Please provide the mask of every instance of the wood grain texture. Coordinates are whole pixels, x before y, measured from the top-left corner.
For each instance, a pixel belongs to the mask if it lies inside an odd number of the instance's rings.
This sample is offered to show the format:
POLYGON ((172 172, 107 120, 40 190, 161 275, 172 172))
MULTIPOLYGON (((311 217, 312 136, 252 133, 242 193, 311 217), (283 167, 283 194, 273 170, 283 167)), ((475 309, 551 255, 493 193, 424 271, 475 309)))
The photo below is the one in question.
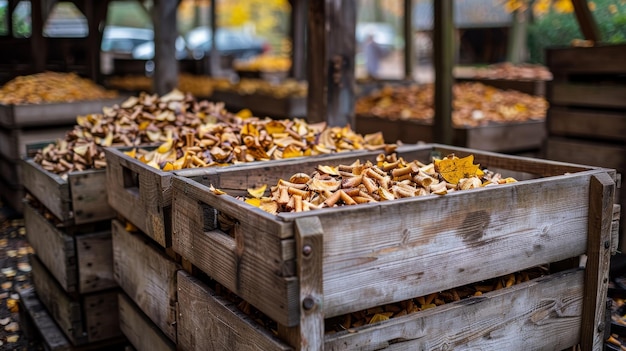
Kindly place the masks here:
POLYGON ((78 267, 74 238, 59 230, 47 220, 35 209, 30 204, 25 204, 24 209, 24 215, 26 234, 28 240, 38 257, 66 292, 71 293, 77 293, 79 288, 78 275, 77 277, 78 267))
POLYGON ((4 157, 0 156, 0 178, 10 185, 14 187, 21 185, 21 181, 22 177, 21 172, 21 162, 17 161, 5 159, 4 157))
POLYGON ((559 82, 555 81, 548 84, 550 103, 554 105, 569 106, 584 106, 606 108, 617 108, 622 109, 626 108, 626 101, 623 96, 626 96, 626 85, 613 84, 591 83, 586 84, 566 82, 559 82))
POLYGON ((64 180, 59 176, 55 174, 46 171, 31 159, 23 160, 22 166, 23 174, 23 186, 48 209, 54 215, 63 222, 71 222, 73 219, 73 214, 71 208, 70 192, 68 182, 64 180))
POLYGON ((155 248, 151 246, 145 237, 127 232, 119 221, 114 220, 112 225, 114 265, 115 279, 128 296, 169 339, 176 343, 176 312, 175 308, 177 299, 176 282, 176 273, 181 267, 155 248))
POLYGON ((115 214, 114 210, 108 205, 107 198, 106 172, 103 169, 98 171, 74 172, 69 174, 68 179, 74 216, 74 223, 79 224, 90 223, 114 218, 115 214))
POLYGON ((592 165, 616 169, 619 172, 624 173, 626 170, 626 146, 599 142, 590 142, 578 139, 550 137, 547 140, 545 149, 547 158, 567 162, 578 163, 582 164, 587 163, 592 165))
POLYGON ((182 350, 231 350, 235 351, 260 350, 292 350, 292 348, 280 341, 249 317, 239 311, 235 305, 227 300, 217 295, 203 283, 183 271, 178 271, 178 307, 179 311, 178 328, 178 348, 182 350))
POLYGON ((105 232, 93 233, 80 235, 75 237, 75 243, 78 271, 78 276, 79 292, 82 294, 99 291, 118 286, 113 276, 113 260, 111 231, 105 232))
POLYGON ((119 293, 118 297, 120 328, 123 333, 128 339, 136 351, 172 351, 176 350, 175 344, 165 336, 157 326, 132 302, 130 298, 123 293, 119 293))
POLYGON ((83 295, 81 303, 83 308, 83 312, 88 340, 91 343, 116 338, 122 335, 120 328, 119 318, 118 295, 118 290, 110 290, 91 294, 83 295))
POLYGON ((619 113, 607 111, 591 110, 568 108, 556 106, 551 106, 548 111, 547 124, 548 131, 550 135, 579 137, 593 139, 620 141, 626 140, 626 117, 623 113, 619 113))
POLYGON ((31 287, 17 291, 20 297, 20 307, 19 314, 23 332, 25 337, 32 339, 36 337, 40 337, 46 348, 52 351, 68 351, 72 350, 72 346, 68 340, 48 313, 38 298, 34 288, 31 287), (31 323, 38 335, 29 335, 28 331, 24 329, 25 326, 31 323))
POLYGON ((87 334, 84 326, 80 301, 74 300, 69 297, 58 284, 52 276, 48 273, 43 265, 36 256, 31 256, 32 275, 33 283, 38 297, 46 308, 59 327, 73 345, 80 345, 88 342, 87 334))
POLYGON ((475 297, 380 323, 326 336, 324 350, 445 350, 563 350, 578 344, 581 331, 581 321, 583 278, 583 270, 574 270, 540 278, 508 288, 488 293, 480 297, 475 297))
POLYGON ((615 187, 614 181, 607 174, 598 174, 590 178, 587 251, 587 265, 585 270, 584 299, 582 314, 581 339, 581 347, 585 350, 602 350, 605 337, 605 329, 610 327, 605 325, 606 303, 608 287, 611 241, 611 226, 613 218, 613 203, 615 187))
POLYGON ((626 45, 621 44, 617 45, 600 45, 587 48, 581 47, 551 48, 546 51, 546 64, 557 79, 562 74, 572 74, 576 73, 593 74, 622 74, 626 73, 626 67, 623 63, 623 61, 615 58, 626 57, 626 45))

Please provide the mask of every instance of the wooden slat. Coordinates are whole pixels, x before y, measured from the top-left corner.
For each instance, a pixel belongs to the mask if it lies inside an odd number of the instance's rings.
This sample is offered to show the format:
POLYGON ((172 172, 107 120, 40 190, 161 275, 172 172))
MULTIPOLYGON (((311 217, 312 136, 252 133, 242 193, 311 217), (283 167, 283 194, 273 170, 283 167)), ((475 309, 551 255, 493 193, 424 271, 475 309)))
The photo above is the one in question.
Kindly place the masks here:
POLYGON ((81 304, 83 308, 83 313, 85 321, 85 329, 87 333, 88 340, 90 343, 117 338, 122 336, 119 320, 118 293, 117 289, 85 295, 82 298, 81 304))
POLYGON ((33 282, 37 295, 59 327, 73 345, 80 345, 88 342, 87 332, 84 328, 81 305, 79 301, 71 299, 58 284, 52 276, 48 273, 43 265, 35 256, 31 256, 30 262, 32 267, 32 276, 33 282))
POLYGON ((580 137, 608 141, 608 140, 621 141, 626 141, 626 115, 622 113, 593 110, 567 108, 556 106, 552 106, 548 111, 547 127, 550 135, 580 137))
POLYGON ((179 312, 178 327, 178 347, 183 350, 235 350, 239 351, 254 350, 292 350, 292 348, 278 340, 269 332, 238 310, 234 304, 217 295, 203 283, 183 271, 178 271, 178 308, 179 312))
POLYGON ((113 264, 112 241, 111 231, 102 232, 79 235, 75 237, 75 242, 78 271, 78 279, 79 291, 82 294, 104 290, 118 286, 113 276, 113 264))
POLYGON ((110 207, 107 201, 107 194, 106 173, 102 170, 100 171, 74 172, 69 174, 68 178, 70 187, 71 198, 75 224, 90 223, 114 218, 115 214, 114 210, 110 207))
POLYGON ((23 177, 23 186, 36 198, 53 214, 59 219, 64 222, 72 221, 73 217, 71 210, 69 187, 68 183, 59 176, 55 174, 46 171, 31 159, 23 161, 22 165, 23 177))
POLYGON ((548 88, 550 92, 550 101, 551 105, 571 106, 584 106, 606 108, 618 108, 622 109, 626 108, 626 99, 623 98, 626 96, 626 84, 622 85, 614 84, 590 83, 584 84, 580 83, 560 82, 555 81, 549 84, 548 88))
POLYGON ((27 129, 8 129, 0 128, 0 155, 8 159, 17 161, 26 155, 26 145, 44 141, 54 140, 58 138, 63 138, 67 132, 72 129, 72 126, 54 126, 49 128, 27 129))
POLYGON ((577 163, 586 163, 597 166, 612 168, 622 172, 626 169, 626 159, 624 156, 626 153, 626 147, 615 144, 596 142, 590 142, 578 139, 551 137, 547 139, 546 148, 546 158, 554 160, 577 163))
POLYGON ((581 319, 583 279, 583 271, 577 270, 555 274, 472 298, 426 310, 380 323, 326 336, 324 350, 347 350, 351 349, 392 351, 397 350, 450 350, 454 349, 473 350, 564 350, 577 345, 581 331, 581 319))
POLYGON ((12 160, 5 159, 4 157, 0 156, 0 178, 4 180, 8 184, 14 187, 21 185, 22 180, 20 162, 12 160))
POLYGON ((149 244, 146 239, 138 235, 127 232, 119 221, 114 220, 112 227, 115 278, 124 291, 167 337, 175 343, 176 339, 176 273, 181 267, 149 244))
POLYGON ((590 178, 587 251, 587 263, 585 271, 584 298, 582 313, 581 338, 581 347, 585 350, 602 350, 605 338, 605 326, 606 303, 608 287, 609 269, 611 250, 611 226, 613 218, 613 197, 615 189, 615 182, 607 174, 598 174, 590 178))
POLYGON ((20 320, 25 336, 31 339, 40 338, 47 350, 54 351, 70 351, 73 347, 45 309, 41 302, 38 298, 34 289, 31 287, 17 291, 20 297, 20 320), (25 329, 26 325, 31 324, 37 335, 29 335, 25 329))
POLYGON ((35 209, 27 203, 24 207, 24 214, 26 234, 28 240, 38 257, 67 293, 73 293, 78 292, 79 284, 77 275, 78 267, 74 238, 67 234, 56 228, 35 209))
POLYGON ((147 318, 139 308, 135 306, 133 302, 124 294, 120 293, 118 296, 120 327, 123 333, 133 345, 135 350, 140 351, 172 351, 176 350, 176 345, 164 335, 154 323, 147 318))
POLYGON ((14 186, 9 184, 3 179, 0 178, 0 197, 6 205, 10 206, 14 210, 19 213, 22 213, 23 209, 23 205, 22 201, 24 197, 25 193, 23 186, 14 186))
POLYGON ((605 45, 590 47, 579 47, 553 48, 546 50, 546 64, 555 77, 562 73, 572 74, 576 73, 593 74, 622 74, 626 73, 626 67, 619 58, 626 57, 626 44, 620 44, 618 45, 605 45))
POLYGON ((506 274, 534 266, 577 256, 585 252, 588 209, 589 177, 596 172, 592 171, 584 174, 564 176, 557 180, 539 179, 516 183, 511 186, 501 186, 454 193, 441 197, 427 197, 364 205, 320 210, 301 214, 279 214, 280 218, 294 219, 306 216, 318 216, 324 228, 324 312, 327 317, 415 297, 506 274), (502 211, 503 202, 507 207, 507 211, 502 211))

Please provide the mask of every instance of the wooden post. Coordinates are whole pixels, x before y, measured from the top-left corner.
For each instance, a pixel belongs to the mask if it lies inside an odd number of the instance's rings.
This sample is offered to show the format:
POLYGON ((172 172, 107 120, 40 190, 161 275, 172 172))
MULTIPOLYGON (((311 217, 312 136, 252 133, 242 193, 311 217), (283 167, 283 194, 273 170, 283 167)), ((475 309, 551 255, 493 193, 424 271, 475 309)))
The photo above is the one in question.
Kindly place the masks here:
POLYGON ((613 203, 615 187, 615 183, 607 173, 592 176, 590 180, 587 251, 587 262, 585 270, 584 287, 581 328, 581 349, 586 350, 601 350, 604 341, 605 331, 611 325, 605 325, 606 303, 608 287, 609 269, 611 245, 611 228, 613 213, 613 203))
POLYGON ((295 220, 298 276, 300 284, 300 322, 299 326, 300 334, 299 350, 322 350, 324 343, 323 285, 322 265, 323 259, 323 230, 319 217, 304 217, 295 220))
POLYGON ((306 80, 306 74, 307 61, 306 54, 306 31, 309 0, 290 0, 291 6, 291 28, 290 28, 292 44, 292 65, 290 73, 290 76, 297 80, 306 80))
POLYGON ((33 68, 35 72, 39 72, 44 71, 47 57, 47 46, 43 36, 43 26, 46 19, 43 14, 43 6, 42 1, 31 1, 31 15, 32 31, 30 40, 31 46, 31 56, 33 60, 33 68))
POLYGON ((209 74, 212 76, 219 76, 221 73, 220 54, 217 49, 216 44, 217 20, 217 0, 212 0, 210 9, 211 45, 209 53, 209 74))
POLYGON ((574 7, 576 17, 578 21, 581 31, 585 37, 585 39, 593 41, 595 43, 602 41, 601 34, 598 28, 597 24, 593 16, 590 11, 586 0, 571 0, 574 7))
POLYGON ((413 75, 414 61, 415 54, 414 49, 414 40, 412 24, 413 15, 412 0, 404 0, 404 27, 403 25, 405 41, 404 54, 404 65, 405 79, 412 79, 413 75))
POLYGON ((309 6, 308 29, 308 76, 309 86, 307 104, 307 121, 312 122, 327 121, 330 126, 344 126, 348 124, 354 127, 354 103, 355 93, 354 68, 355 46, 356 1, 326 0, 324 1, 311 1, 309 6))
POLYGON ((510 33, 509 38, 507 52, 507 61, 515 64, 519 64, 525 62, 527 50, 527 39, 526 41, 529 16, 529 9, 525 9, 523 10, 519 9, 513 12, 513 22, 510 33))
POLYGON ((453 0, 440 0, 434 2, 433 55, 435 70, 435 89, 434 104, 435 112, 433 130, 433 138, 434 142, 448 145, 452 144, 453 131, 451 118, 452 110, 452 93, 453 77, 452 73, 454 61, 454 36, 453 13, 453 0))
POLYGON ((154 25, 154 41, 155 47, 154 54, 155 72, 154 70, 153 89, 157 94, 163 95, 169 92, 177 86, 178 80, 178 64, 175 55, 175 43, 178 33, 176 26, 176 19, 178 0, 155 0, 152 10, 152 17, 154 25))
POLYGON ((105 22, 108 9, 108 1, 99 1, 95 2, 91 1, 84 1, 83 5, 81 9, 87 18, 89 31, 87 39, 87 56, 87 72, 90 79, 94 81, 98 81, 100 73, 100 50, 102 35, 100 24, 105 22))

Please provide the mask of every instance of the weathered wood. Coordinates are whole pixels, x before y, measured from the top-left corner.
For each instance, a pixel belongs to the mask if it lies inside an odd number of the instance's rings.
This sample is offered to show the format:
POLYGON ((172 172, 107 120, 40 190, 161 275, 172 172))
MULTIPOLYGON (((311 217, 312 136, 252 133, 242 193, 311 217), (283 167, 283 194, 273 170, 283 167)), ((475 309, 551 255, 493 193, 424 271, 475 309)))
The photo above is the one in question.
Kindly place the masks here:
POLYGON ((300 295, 299 299, 300 305, 300 322, 298 326, 300 333, 300 343, 296 345, 298 350, 317 350, 322 349, 324 338, 324 302, 323 279, 323 262, 324 252, 322 223, 317 217, 301 218, 295 221, 298 275, 300 282, 300 295))
POLYGON ((434 106, 435 114, 433 126, 433 140, 438 143, 448 144, 452 144, 452 93, 453 77, 452 73, 454 62, 454 35, 453 12, 453 4, 452 0, 442 0, 433 2, 434 15, 433 16, 433 57, 435 69, 435 81, 434 106))
POLYGON ((328 102, 326 93, 330 80, 328 72, 330 68, 328 49, 326 44, 327 36, 327 0, 322 1, 308 1, 309 10, 307 26, 307 72, 308 87, 307 94, 307 121, 311 123, 327 121, 328 116, 328 102))
POLYGON ((122 335, 119 321, 118 292, 116 289, 92 294, 85 295, 81 297, 81 304, 83 311, 85 327, 87 334, 87 338, 90 343, 117 338, 122 335))
POLYGON ((572 0, 573 5, 575 14, 581 31, 584 35, 585 39, 593 41, 595 43, 602 42, 602 34, 599 28, 591 11, 587 2, 583 0, 572 0))
POLYGON ((545 150, 547 159, 583 164, 585 163, 598 166, 612 168, 622 172, 626 169, 626 159, 624 156, 626 153, 626 149, 623 145, 597 142, 591 142, 578 139, 551 137, 547 139, 545 150))
POLYGON ((78 266, 74 239, 70 236, 57 229, 36 210, 31 205, 27 204, 24 207, 24 215, 26 232, 26 236, 38 257, 66 292, 70 293, 74 293, 78 291, 78 266))
POLYGON ((68 180, 70 188, 71 202, 74 218, 74 224, 90 223, 98 221, 107 220, 113 218, 115 214, 113 209, 108 205, 107 198, 106 172, 102 171, 88 171, 84 172, 73 172, 68 175, 68 180))
POLYGON ((561 82, 556 80, 548 84, 548 88, 550 91, 550 103, 554 105, 571 106, 584 106, 589 107, 612 108, 626 109, 626 99, 623 98, 626 96, 626 84, 602 83, 587 83, 587 84, 571 82, 561 82))
POLYGON ((22 161, 23 181, 24 187, 34 196, 53 214, 62 221, 69 221, 73 216, 71 210, 69 184, 58 175, 46 171, 31 159, 22 161))
POLYGON ((613 213, 611 227, 611 255, 614 255, 620 247, 621 242, 619 234, 620 219, 621 211, 621 205, 617 204, 613 204, 613 213))
POLYGON ((297 275, 284 275, 283 267, 293 261, 298 249, 291 249, 289 255, 282 251, 285 247, 295 245, 280 242, 295 237, 294 221, 316 216, 323 225, 324 256, 323 261, 324 316, 329 317, 447 289, 542 264, 558 261, 585 253, 589 203, 589 181, 593 175, 603 174, 613 180, 615 172, 611 170, 503 155, 438 145, 428 145, 414 152, 423 156, 414 158, 399 154, 406 159, 426 161, 433 151, 441 155, 453 153, 460 157, 474 153, 476 163, 507 175, 510 171, 525 172, 534 176, 517 183, 452 193, 442 197, 430 196, 298 213, 284 213, 274 216, 230 196, 214 194, 204 185, 176 175, 173 180, 173 206, 174 250, 191 263, 286 327, 294 326, 300 307, 293 299, 299 292, 290 290, 302 283, 297 275), (230 233, 221 232, 215 221, 217 213, 232 217, 236 225, 230 233), (501 211, 503 202, 507 204, 508 211, 501 211))
MULTIPOLYGON (((308 9, 308 0, 290 0, 291 9, 290 26, 290 32, 292 47, 292 65, 290 71, 290 76, 297 80, 305 80, 306 78, 307 59, 306 50, 306 33, 308 9)), ((305 106, 305 115, 306 113, 306 104, 305 106)))
POLYGON ((586 254, 587 260, 585 271, 584 298, 582 311, 581 334, 581 347, 585 350, 602 350, 605 338, 605 329, 610 327, 605 324, 606 302, 608 287, 609 269, 611 250, 611 226, 613 218, 613 197, 615 189, 615 182, 606 174, 598 174, 591 177, 589 186, 588 233, 586 254))
POLYGON ((114 262, 115 279, 128 296, 162 332, 166 337, 176 344, 176 273, 181 267, 155 248, 140 235, 127 232, 119 221, 114 220, 112 226, 114 262))
POLYGON ((557 106, 551 106, 548 112, 547 122, 548 134, 556 136, 566 136, 586 138, 607 141, 626 141, 626 116, 622 113, 607 111, 569 108, 557 106))
POLYGON ((626 44, 619 44, 617 45, 602 45, 591 47, 574 47, 552 48, 546 50, 546 65, 555 76, 555 79, 563 78, 564 75, 575 74, 622 74, 626 73, 626 66, 620 58, 625 57, 626 53, 626 44))
POLYGON ((373 325, 361 327, 353 330, 326 335, 324 350, 346 350, 350 349, 369 350, 449 350, 456 349, 507 350, 562 350, 576 345, 579 341, 579 333, 584 332, 581 328, 581 319, 583 280, 583 271, 574 270, 543 277, 504 289, 426 310, 373 325))
POLYGON ((78 276, 79 292, 82 294, 99 291, 118 286, 113 276, 113 259, 111 230, 106 232, 94 233, 74 236, 75 242, 78 271, 78 276))
POLYGON ((7 183, 4 179, 0 178, 0 198, 9 206, 19 213, 23 212, 23 205, 22 201, 24 197, 25 193, 23 186, 15 186, 7 183))
POLYGON ((18 161, 19 160, 26 155, 26 145, 45 141, 54 140, 58 138, 63 138, 68 131, 71 130, 72 126, 54 126, 48 128, 26 129, 8 129, 0 128, 0 156, 10 160, 18 161))
POLYGON ((0 179, 2 179, 8 184, 14 187, 20 186, 22 177, 21 172, 20 162, 12 160, 5 159, 4 157, 0 156, 0 179))
POLYGON ((118 97, 119 98, 61 103, 28 104, 20 105, 4 105, 0 104, 0 126, 8 128, 34 127, 64 125, 70 130, 72 125, 76 123, 76 116, 102 112, 102 108, 106 106, 112 106, 123 101, 126 98, 118 97))
POLYGON ((140 351, 172 351, 176 350, 175 344, 165 336, 153 322, 145 316, 141 310, 123 293, 119 293, 118 298, 120 325, 121 330, 133 345, 135 350, 140 351))
POLYGON ((58 284, 52 276, 50 276, 43 265, 36 256, 31 256, 30 262, 32 267, 32 279, 37 295, 59 327, 73 345, 80 345, 88 342, 87 334, 83 322, 81 305, 79 301, 71 299, 58 284))
POLYGON ((250 317, 244 314, 231 302, 220 296, 196 278, 189 276, 185 271, 178 271, 178 303, 179 309, 178 328, 178 348, 185 350, 269 350, 292 350, 292 348, 278 340, 250 317))
POLYGON ((24 289, 18 290, 20 306, 20 322, 23 329, 31 323, 36 335, 30 335, 24 330, 25 336, 32 340, 38 338, 45 345, 46 350, 55 351, 67 351, 72 350, 72 346, 65 336, 45 309, 41 302, 38 298, 34 289, 32 287, 24 289))
POLYGON ((154 28, 154 60, 155 64, 153 84, 154 92, 160 95, 165 95, 177 86, 178 82, 178 66, 175 55, 175 43, 178 33, 176 26, 176 17, 178 2, 177 0, 156 0, 151 9, 151 16, 154 23, 159 23, 154 28))

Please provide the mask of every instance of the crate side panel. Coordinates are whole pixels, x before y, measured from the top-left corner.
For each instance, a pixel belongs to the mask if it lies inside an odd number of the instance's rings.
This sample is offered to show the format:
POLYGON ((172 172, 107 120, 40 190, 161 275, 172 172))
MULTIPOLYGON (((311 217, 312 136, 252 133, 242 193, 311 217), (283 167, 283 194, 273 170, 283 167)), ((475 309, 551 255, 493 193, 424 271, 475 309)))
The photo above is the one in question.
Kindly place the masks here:
POLYGON ((578 73, 597 74, 626 73, 626 67, 621 59, 615 59, 626 57, 626 45, 611 45, 588 47, 590 48, 580 47, 556 48, 546 50, 546 64, 555 76, 560 73, 578 73))
POLYGON ((0 178, 0 197, 3 201, 17 212, 22 214, 23 210, 23 203, 22 201, 25 195, 25 189, 21 186, 13 186, 9 184, 3 179, 0 178))
POLYGON ((113 258, 111 232, 107 232, 93 233, 76 236, 76 251, 78 259, 78 281, 81 294, 99 291, 111 288, 118 286, 113 276, 113 258))
POLYGON ((84 320, 82 314, 82 308, 80 301, 71 299, 58 284, 52 276, 48 273, 43 265, 35 256, 31 256, 31 260, 33 284, 40 300, 46 307, 49 313, 73 345, 80 345, 87 342, 86 331, 84 328, 84 320))
POLYGON ((156 325, 143 314, 125 294, 121 293, 118 296, 120 328, 123 333, 129 340, 133 346, 138 351, 172 351, 176 350, 176 346, 162 333, 156 325))
POLYGON ((32 159, 22 161, 23 181, 24 187, 48 209, 54 215, 63 222, 71 221, 73 217, 71 209, 69 184, 59 176, 46 171, 39 165, 35 163, 32 159))
POLYGON ((466 128, 462 129, 466 134, 466 142, 463 146, 470 148, 498 152, 514 152, 540 148, 546 135, 545 126, 545 121, 531 121, 520 123, 507 123, 497 124, 472 128, 466 128))
POLYGON ((626 141, 626 115, 622 113, 614 113, 596 110, 576 109, 553 106, 548 110, 548 132, 552 135, 583 137, 594 139, 600 139, 620 141, 626 141))
POLYGON ((567 162, 579 163, 586 162, 596 166, 612 168, 623 173, 626 169, 626 146, 621 146, 618 144, 614 144, 595 142, 591 142, 569 138, 562 138, 552 137, 547 139, 546 148, 546 158, 567 162))
POLYGON ((356 115, 356 124, 355 129, 357 133, 364 135, 373 133, 382 132, 385 142, 392 143, 400 140, 400 130, 399 121, 375 117, 375 116, 356 115))
POLYGON ((563 82, 554 82, 549 85, 551 99, 550 103, 553 105, 572 106, 585 106, 605 108, 617 108, 622 109, 626 108, 626 99, 623 98, 626 96, 626 85, 610 84, 587 84, 563 82))
POLYGON ((178 278, 179 313, 178 328, 178 346, 185 350, 260 350, 292 350, 292 348, 279 341, 266 330, 240 311, 234 304, 218 296, 210 289, 197 279, 190 276, 183 271, 179 271, 178 278))
POLYGON ((420 312, 404 317, 348 332, 326 336, 325 350, 344 350, 348 349, 371 350, 436 350, 441 349, 540 350, 547 349, 562 350, 576 345, 579 341, 581 326, 583 275, 582 271, 569 272, 541 278, 487 294, 420 312))
POLYGON ((121 223, 113 220, 113 242, 114 270, 115 278, 121 287, 126 293, 137 305, 161 330, 171 341, 176 341, 176 273, 181 267, 149 245, 144 238, 126 231, 121 223))
POLYGON ((18 160, 26 156, 26 146, 30 144, 46 141, 54 140, 58 138, 63 138, 68 131, 71 130, 72 126, 67 126, 59 127, 55 126, 55 127, 32 129, 14 129, 9 131, 0 128, 0 155, 1 155, 8 159, 18 160))
POLYGON ((6 159, 0 155, 0 178, 1 178, 10 185, 14 187, 20 186, 22 181, 21 170, 21 165, 19 161, 15 161, 6 159))
POLYGON ((122 336, 119 320, 118 293, 117 289, 85 295, 83 296, 82 301, 84 312, 85 326, 89 343, 106 340, 122 336))
POLYGON ((576 176, 564 176, 557 180, 544 179, 449 194, 441 197, 401 200, 371 205, 364 205, 359 209, 348 208, 321 210, 317 214, 324 228, 324 302, 327 317, 439 291, 579 255, 585 252, 588 210, 589 174, 576 176))
POLYGON ((39 212, 27 203, 24 207, 24 214, 26 234, 28 240, 38 257, 67 293, 73 293, 78 291, 77 265, 76 249, 74 238, 58 229, 50 222, 43 217, 39 212))
POLYGON ((92 170, 90 171, 73 173, 69 175, 69 184, 71 189, 72 205, 76 224, 88 223, 111 219, 116 215, 114 211, 108 204, 107 197, 106 170, 92 170))

